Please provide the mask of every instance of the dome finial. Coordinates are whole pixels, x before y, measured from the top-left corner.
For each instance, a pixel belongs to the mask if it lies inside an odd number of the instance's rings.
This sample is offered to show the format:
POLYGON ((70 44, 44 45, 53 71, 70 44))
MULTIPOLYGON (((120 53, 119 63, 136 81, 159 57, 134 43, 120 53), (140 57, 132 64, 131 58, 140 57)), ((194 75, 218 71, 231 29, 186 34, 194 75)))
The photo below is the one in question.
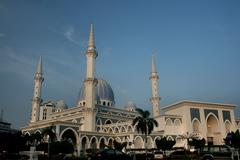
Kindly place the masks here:
POLYGON ((95 46, 94 37, 93 24, 91 24, 90 27, 89 42, 88 45, 88 50, 90 50, 94 49, 95 51, 95 46))

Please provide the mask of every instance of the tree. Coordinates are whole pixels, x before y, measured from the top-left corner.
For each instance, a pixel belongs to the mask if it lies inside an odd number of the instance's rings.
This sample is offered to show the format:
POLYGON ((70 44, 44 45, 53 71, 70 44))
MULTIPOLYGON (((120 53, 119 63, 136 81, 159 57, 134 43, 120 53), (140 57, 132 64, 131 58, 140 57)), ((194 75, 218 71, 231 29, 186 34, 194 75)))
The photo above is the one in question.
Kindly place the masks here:
POLYGON ((206 141, 203 137, 202 139, 198 138, 200 139, 196 138, 192 138, 190 142, 189 140, 189 145, 192 146, 193 146, 197 149, 198 149, 204 146, 206 142, 206 141))
POLYGON ((158 127, 158 122, 154 119, 150 117, 150 112, 146 110, 145 111, 139 108, 136 108, 137 113, 138 111, 139 116, 138 116, 133 120, 132 125, 133 126, 137 125, 136 126, 136 128, 138 133, 140 132, 145 135, 144 142, 145 140, 146 159, 147 157, 147 149, 146 145, 147 141, 147 136, 150 135, 154 128, 154 127, 158 127))
POLYGON ((165 152, 167 150, 171 150, 175 144, 177 142, 174 140, 168 140, 166 139, 168 138, 164 137, 161 139, 156 139, 156 144, 157 148, 163 150, 165 152))
POLYGON ((121 143, 115 140, 113 141, 114 147, 115 149, 119 151, 123 151, 121 150, 127 146, 127 142, 125 142, 121 143))
POLYGON ((239 130, 236 130, 234 133, 233 131, 227 134, 226 138, 224 138, 224 140, 225 144, 235 148, 240 148, 240 134, 239 130))
POLYGON ((48 139, 48 157, 50 157, 50 152, 51 154, 50 150, 51 146, 50 148, 52 142, 54 142, 56 138, 56 135, 53 131, 53 126, 51 126, 46 128, 45 128, 42 133, 42 134, 44 138, 47 134, 49 136, 48 139))
POLYGON ((45 128, 42 133, 42 135, 44 138, 47 134, 49 137, 49 141, 50 143, 55 141, 56 137, 56 135, 53 131, 53 126, 52 126, 45 128))
POLYGON ((60 153, 67 154, 73 153, 74 152, 74 148, 72 144, 70 142, 66 141, 62 141, 60 142, 59 141, 51 143, 50 147, 51 149, 51 155, 56 155, 60 153))

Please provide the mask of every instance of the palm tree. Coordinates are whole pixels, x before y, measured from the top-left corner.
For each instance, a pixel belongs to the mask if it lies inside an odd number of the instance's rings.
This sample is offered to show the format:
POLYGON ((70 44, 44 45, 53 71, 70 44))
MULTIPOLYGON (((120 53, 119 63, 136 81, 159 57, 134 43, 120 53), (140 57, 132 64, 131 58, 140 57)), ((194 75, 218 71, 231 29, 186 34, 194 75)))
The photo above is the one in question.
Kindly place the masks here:
POLYGON ((47 139, 51 142, 52 142, 56 139, 56 135, 53 131, 53 126, 51 126, 46 128, 45 128, 42 133, 43 138, 44 137, 48 135, 49 137, 49 139, 47 139))
POLYGON ((150 135, 154 128, 154 127, 158 127, 158 123, 155 119, 150 117, 150 112, 147 110, 145 110, 145 111, 139 108, 136 108, 137 113, 138 111, 139 116, 138 116, 133 120, 132 125, 133 126, 137 125, 136 126, 136 130, 137 128, 138 134, 140 132, 145 135, 145 141, 146 158, 147 160, 147 145, 146 147, 147 140, 147 136, 150 135))
POLYGON ((44 137, 48 135, 48 159, 50 156, 50 143, 54 142, 55 138, 56 140, 56 135, 53 131, 53 126, 51 126, 46 128, 45 128, 42 133, 43 137, 44 137))

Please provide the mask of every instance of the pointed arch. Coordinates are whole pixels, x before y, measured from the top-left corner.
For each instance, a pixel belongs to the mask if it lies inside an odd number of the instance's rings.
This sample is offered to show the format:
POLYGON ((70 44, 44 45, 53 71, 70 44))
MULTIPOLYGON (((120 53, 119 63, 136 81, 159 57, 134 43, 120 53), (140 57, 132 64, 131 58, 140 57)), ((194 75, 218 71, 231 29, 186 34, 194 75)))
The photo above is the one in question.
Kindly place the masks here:
POLYGON ((110 127, 109 126, 108 133, 112 134, 113 133, 113 129, 110 127))
POLYGON ((75 119, 72 120, 73 123, 77 123, 77 120, 75 119))
POLYGON ((76 148, 77 142, 79 138, 77 133, 73 128, 69 127, 65 129, 61 132, 61 133, 59 137, 61 141, 62 140, 65 140, 69 142, 76 148))
POLYGON ((78 135, 78 134, 73 128, 69 127, 68 127, 66 128, 61 132, 59 137, 60 137, 61 140, 62 138, 62 136, 64 133, 65 132, 68 130, 71 130, 74 134, 77 141, 78 135))
POLYGON ((199 120, 196 118, 195 117, 192 121, 192 129, 193 133, 200 133, 200 124, 201 124, 199 120))
POLYGON ((134 138, 134 148, 144 148, 144 142, 142 138, 143 137, 137 136, 134 138))
POLYGON ((90 148, 95 149, 97 149, 98 140, 96 136, 92 136, 94 137, 91 137, 90 142, 90 148))
POLYGON ((89 144, 89 140, 87 136, 83 136, 82 138, 81 136, 80 142, 81 148, 83 153, 85 154, 86 153, 86 149, 89 147, 87 145, 89 144))
POLYGON ((225 123, 225 130, 226 134, 230 133, 231 131, 231 122, 228 120, 226 120, 225 123))
POLYGON ((106 125, 107 124, 112 124, 113 123, 111 119, 107 119, 104 124, 106 125))
POLYGON ((119 128, 118 127, 114 127, 114 134, 120 133, 119 132, 119 128))
POLYGON ((157 148, 156 144, 156 140, 160 140, 162 138, 160 136, 156 136, 154 139, 154 148, 157 148))
POLYGON ((99 149, 102 150, 105 148, 107 141, 105 137, 100 137, 99 140, 99 149))
POLYGON ((96 122, 96 124, 101 126, 102 125, 102 121, 101 118, 98 118, 96 122))
POLYGON ((35 131, 34 132, 35 135, 37 133, 42 134, 42 133, 39 129, 35 131))
POLYGON ((127 128, 127 132, 133 132, 134 131, 132 126, 130 125, 128 125, 127 128))
POLYGON ((172 140, 173 142, 174 138, 171 136, 169 136, 168 135, 167 140, 172 140))
POLYGON ((175 119, 174 122, 174 126, 180 126, 181 125, 181 121, 179 119, 175 119))
POLYGON ((116 137, 115 140, 120 143, 121 141, 122 140, 118 137, 116 137))
POLYGON ((113 148, 113 143, 114 139, 111 137, 109 137, 108 140, 108 146, 111 148, 113 148))
POLYGON ((151 136, 148 136, 147 139, 147 144, 146 142, 147 149, 155 148, 154 147, 154 142, 151 136))
POLYGON ((30 132, 29 133, 28 131, 24 133, 25 137, 26 135, 30 136, 31 135, 30 132))
POLYGON ((103 128, 103 132, 107 132, 109 130, 107 128, 103 128))
POLYGON ((220 129, 219 125, 219 121, 215 114, 211 113, 209 113, 206 118, 206 122, 207 134, 207 140, 209 145, 214 144, 220 144, 222 142, 222 138, 221 138, 219 133, 220 133, 219 129, 220 129))
POLYGON ((166 124, 166 126, 172 126, 173 124, 172 120, 169 118, 167 118, 165 122, 166 124))
POLYGON ((126 129, 123 125, 120 130, 121 133, 125 133, 126 131, 126 129))

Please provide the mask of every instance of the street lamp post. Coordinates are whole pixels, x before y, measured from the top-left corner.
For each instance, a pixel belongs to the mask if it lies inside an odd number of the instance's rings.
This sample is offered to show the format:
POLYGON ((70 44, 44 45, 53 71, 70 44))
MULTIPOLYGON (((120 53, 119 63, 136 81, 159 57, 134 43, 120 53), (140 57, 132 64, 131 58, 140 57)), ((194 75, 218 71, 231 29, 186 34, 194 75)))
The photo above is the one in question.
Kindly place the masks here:
POLYGON ((48 159, 50 159, 50 144, 51 142, 50 137, 51 136, 47 135, 48 143, 48 159))

